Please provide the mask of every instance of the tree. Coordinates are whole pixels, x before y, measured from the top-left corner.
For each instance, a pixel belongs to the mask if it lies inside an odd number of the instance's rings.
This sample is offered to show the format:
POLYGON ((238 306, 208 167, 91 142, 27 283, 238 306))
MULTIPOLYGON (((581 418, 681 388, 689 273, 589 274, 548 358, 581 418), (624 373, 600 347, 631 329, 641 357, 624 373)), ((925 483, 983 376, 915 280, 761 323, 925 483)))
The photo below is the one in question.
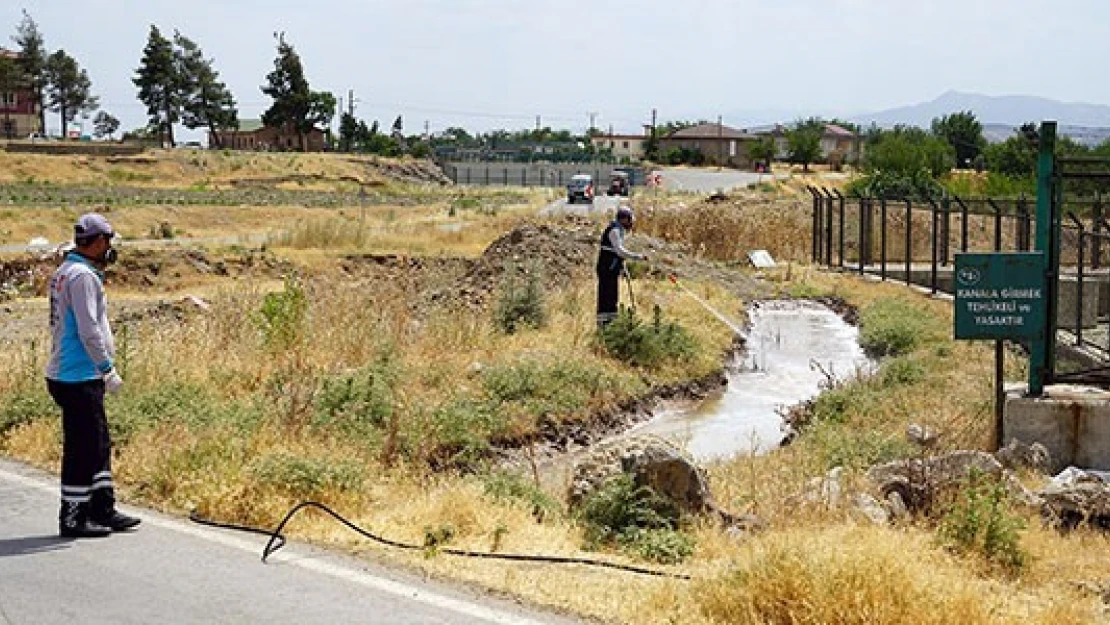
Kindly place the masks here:
MULTIPOLYGON (((352 152, 355 141, 356 133, 359 129, 360 122, 352 115, 347 112, 343 112, 340 117, 339 131, 340 139, 340 150, 346 152, 352 152)), ((365 127, 364 122, 361 126, 365 127)))
POLYGON ((863 163, 864 177, 861 182, 861 193, 883 197, 934 197, 941 189, 936 179, 950 172, 954 164, 955 152, 945 140, 916 127, 898 126, 893 129, 879 132, 871 139, 863 163))
POLYGON ((393 124, 391 134, 395 137, 403 137, 403 117, 400 115, 398 115, 393 124))
POLYGON ((955 152, 957 167, 968 167, 979 156, 986 144, 981 123, 977 119, 972 111, 964 111, 935 118, 932 122, 932 130, 933 134, 944 139, 952 146, 955 152))
POLYGON ((81 114, 95 110, 98 106, 98 98, 90 94, 91 82, 85 70, 80 68, 75 60, 61 49, 48 56, 45 75, 48 83, 46 92, 50 109, 59 113, 62 131, 65 136, 68 123, 81 114))
POLYGON ((182 107, 181 120, 188 129, 207 127, 215 143, 213 147, 220 148, 218 130, 236 128, 238 124, 238 114, 234 97, 224 82, 219 80, 219 73, 213 68, 214 60, 205 58, 199 45, 175 31, 174 43, 175 47, 174 53, 177 76, 175 83, 180 90, 177 98, 182 107))
POLYGON ((306 134, 321 125, 328 126, 335 113, 336 100, 331 93, 311 91, 299 56, 292 45, 285 41, 283 33, 275 35, 278 41, 278 53, 274 63, 274 70, 267 75, 267 84, 261 87, 263 93, 273 98, 274 102, 261 118, 267 127, 291 129, 297 133, 303 150, 308 150, 306 134))
POLYGON ((98 138, 108 137, 110 139, 119 128, 120 124, 119 120, 109 113, 105 111, 100 111, 93 120, 94 126, 94 135, 98 138))
POLYGON ((17 33, 13 40, 20 48, 19 62, 22 66, 24 74, 29 81, 38 107, 40 127, 40 132, 45 136, 46 130, 46 113, 45 90, 47 85, 46 66, 48 55, 45 44, 44 38, 36 23, 25 9, 22 20, 17 29, 17 33))
MULTIPOLYGON (((0 94, 16 92, 25 84, 25 75, 22 68, 16 59, 4 55, 0 55, 0 94)), ((10 140, 15 136, 10 121, 10 113, 7 106, 5 108, 4 119, 4 125, 6 138, 10 140)))
POLYGON ((151 126, 159 129, 159 140, 164 145, 174 146, 174 135, 173 124, 180 120, 182 80, 176 61, 172 42, 162 35, 157 27, 152 25, 139 67, 132 81, 139 90, 138 98, 146 105, 151 126))
POLYGON ((803 164, 803 171, 808 172, 809 164, 816 161, 821 155, 821 140, 825 126, 824 122, 817 118, 812 118, 797 122, 794 127, 786 132, 790 162, 803 164))
POLYGON ((766 136, 761 138, 750 146, 749 150, 749 155, 755 160, 764 162, 770 165, 775 158, 777 153, 777 146, 773 137, 766 136))

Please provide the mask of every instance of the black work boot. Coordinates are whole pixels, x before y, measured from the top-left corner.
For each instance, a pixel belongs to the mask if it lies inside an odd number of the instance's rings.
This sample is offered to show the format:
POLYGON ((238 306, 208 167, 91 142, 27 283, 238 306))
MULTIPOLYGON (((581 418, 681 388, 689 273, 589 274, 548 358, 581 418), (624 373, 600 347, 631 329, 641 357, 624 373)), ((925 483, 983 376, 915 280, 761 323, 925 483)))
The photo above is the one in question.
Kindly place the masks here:
POLYGON ((71 538, 95 538, 108 536, 111 532, 110 528, 92 521, 88 515, 88 504, 75 502, 68 502, 62 501, 59 517, 59 533, 62 537, 71 538))
POLYGON ((100 489, 93 492, 90 504, 89 516, 97 525, 104 526, 115 532, 127 531, 136 527, 141 523, 141 519, 124 514, 115 509, 114 493, 109 489, 100 489))

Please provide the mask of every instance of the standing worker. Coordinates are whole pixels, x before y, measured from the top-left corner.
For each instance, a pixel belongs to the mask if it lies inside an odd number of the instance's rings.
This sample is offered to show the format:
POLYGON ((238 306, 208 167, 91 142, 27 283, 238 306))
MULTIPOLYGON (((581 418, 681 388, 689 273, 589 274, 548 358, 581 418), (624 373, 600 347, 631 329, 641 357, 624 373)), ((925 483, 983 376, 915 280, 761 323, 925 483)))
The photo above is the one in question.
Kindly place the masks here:
POLYGON ((80 217, 75 226, 75 249, 68 253, 50 281, 52 352, 46 371, 48 391, 62 410, 63 436, 59 530, 62 537, 100 537, 136 527, 141 519, 122 514, 115 509, 114 488, 110 466, 111 444, 104 406, 105 392, 119 392, 124 382, 113 365, 114 343, 107 315, 107 301, 103 286, 104 268, 117 257, 112 247, 113 229, 103 216, 91 212, 80 217))
POLYGON ((604 231, 600 240, 600 249, 596 269, 598 280, 597 319, 598 329, 601 330, 617 317, 619 297, 619 279, 624 269, 624 260, 633 260, 646 261, 648 256, 630 251, 624 247, 624 236, 634 228, 634 216, 630 207, 622 206, 617 210, 615 218, 604 231))

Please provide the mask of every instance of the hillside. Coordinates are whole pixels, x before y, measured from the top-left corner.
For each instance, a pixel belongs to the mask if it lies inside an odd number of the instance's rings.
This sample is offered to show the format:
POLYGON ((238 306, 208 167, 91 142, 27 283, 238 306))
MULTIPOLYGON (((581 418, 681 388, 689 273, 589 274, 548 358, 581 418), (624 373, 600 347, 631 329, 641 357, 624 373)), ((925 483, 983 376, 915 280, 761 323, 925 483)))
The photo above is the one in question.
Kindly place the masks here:
POLYGON ((0 152, 0 184, 25 183, 45 183, 69 185, 146 186, 157 188, 224 188, 253 184, 273 185, 324 190, 360 185, 380 186, 390 182, 446 182, 438 168, 426 161, 400 160, 342 154, 245 152, 190 150, 149 150, 138 156, 120 156, 54 155, 0 152))

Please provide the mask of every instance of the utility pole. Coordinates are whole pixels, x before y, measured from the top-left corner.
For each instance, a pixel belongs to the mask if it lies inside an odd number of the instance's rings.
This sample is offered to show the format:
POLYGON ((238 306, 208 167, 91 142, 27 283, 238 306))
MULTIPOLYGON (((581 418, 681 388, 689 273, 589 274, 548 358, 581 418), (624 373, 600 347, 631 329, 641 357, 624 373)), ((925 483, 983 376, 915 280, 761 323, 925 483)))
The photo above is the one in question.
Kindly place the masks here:
POLYGON ((723 118, 720 114, 718 117, 718 148, 719 156, 718 167, 719 171, 723 167, 724 159, 723 123, 723 118))
POLYGON ((349 109, 348 110, 348 114, 352 117, 354 116, 355 100, 353 89, 349 90, 348 105, 349 109))
POLYGON ((537 134, 541 129, 541 116, 537 114, 536 119, 536 128, 537 134))
POLYGON ((424 125, 424 132, 425 140, 430 140, 430 122, 429 120, 425 120, 424 125))
POLYGON ((588 134, 592 135, 595 128, 595 121, 597 114, 596 112, 590 112, 588 114, 590 121, 587 135, 588 134))

